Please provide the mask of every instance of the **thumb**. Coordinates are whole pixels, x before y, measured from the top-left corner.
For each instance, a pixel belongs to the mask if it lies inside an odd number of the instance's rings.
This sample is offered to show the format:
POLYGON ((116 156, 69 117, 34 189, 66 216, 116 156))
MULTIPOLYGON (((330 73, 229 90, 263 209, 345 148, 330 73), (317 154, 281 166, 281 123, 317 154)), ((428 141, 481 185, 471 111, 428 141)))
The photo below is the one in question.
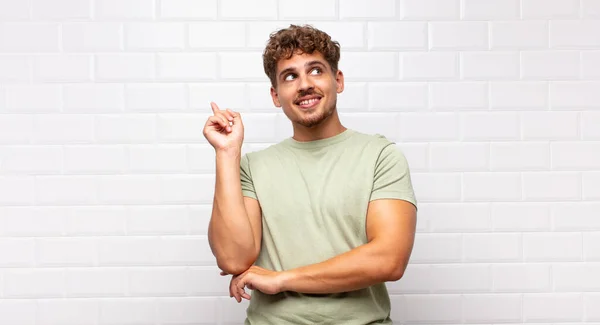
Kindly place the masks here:
POLYGON ((239 113, 228 109, 228 112, 232 115, 233 119, 233 125, 242 123, 242 119, 240 114, 239 113))

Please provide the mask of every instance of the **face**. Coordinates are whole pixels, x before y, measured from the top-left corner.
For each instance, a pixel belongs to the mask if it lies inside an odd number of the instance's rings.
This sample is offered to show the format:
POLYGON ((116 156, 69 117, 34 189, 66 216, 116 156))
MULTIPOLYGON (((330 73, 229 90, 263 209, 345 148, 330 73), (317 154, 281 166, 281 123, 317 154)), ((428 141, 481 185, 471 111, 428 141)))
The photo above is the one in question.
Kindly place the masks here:
POLYGON ((321 53, 315 52, 311 54, 295 54, 289 59, 279 61, 277 65, 276 80, 276 88, 271 87, 271 93, 275 106, 281 107, 286 115, 292 122, 309 128, 319 125, 336 111, 337 94, 342 92, 344 88, 343 74, 339 70, 334 74, 321 53))

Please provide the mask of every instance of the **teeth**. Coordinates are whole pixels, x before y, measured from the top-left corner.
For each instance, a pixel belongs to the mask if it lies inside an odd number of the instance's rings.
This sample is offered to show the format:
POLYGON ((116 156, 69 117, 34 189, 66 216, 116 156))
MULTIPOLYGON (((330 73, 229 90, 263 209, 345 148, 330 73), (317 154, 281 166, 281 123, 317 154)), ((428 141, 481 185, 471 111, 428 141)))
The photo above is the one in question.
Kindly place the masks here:
POLYGON ((313 99, 305 100, 300 102, 300 105, 308 105, 313 103, 317 101, 319 99, 315 98, 313 99))

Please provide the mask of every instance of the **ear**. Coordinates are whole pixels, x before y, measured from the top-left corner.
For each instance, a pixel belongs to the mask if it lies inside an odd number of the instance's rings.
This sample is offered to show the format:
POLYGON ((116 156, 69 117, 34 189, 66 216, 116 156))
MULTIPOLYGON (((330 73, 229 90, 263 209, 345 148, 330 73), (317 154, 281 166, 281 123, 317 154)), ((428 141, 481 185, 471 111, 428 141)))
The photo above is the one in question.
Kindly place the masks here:
POLYGON ((274 105, 277 107, 281 107, 281 105, 280 101, 278 97, 278 95, 274 87, 272 87, 270 88, 270 92, 274 105))
POLYGON ((343 92, 344 88, 344 76, 342 71, 340 70, 338 70, 336 74, 336 91, 338 94, 343 92))

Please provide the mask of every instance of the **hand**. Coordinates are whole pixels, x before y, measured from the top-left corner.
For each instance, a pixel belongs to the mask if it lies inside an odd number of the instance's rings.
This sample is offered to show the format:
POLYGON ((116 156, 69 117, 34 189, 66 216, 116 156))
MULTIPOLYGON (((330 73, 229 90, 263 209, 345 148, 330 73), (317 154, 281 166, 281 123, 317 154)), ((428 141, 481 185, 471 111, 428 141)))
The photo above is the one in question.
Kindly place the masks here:
MULTIPOLYGON (((283 273, 269 270, 256 266, 252 266, 243 273, 233 276, 230 283, 230 297, 234 297, 238 303, 241 302, 242 298, 250 300, 250 295, 245 291, 245 287, 251 290, 257 290, 267 294, 276 294, 281 292, 283 287, 283 273)), ((221 271, 221 275, 225 276, 227 273, 221 271)))
POLYGON ((211 102, 211 107, 214 115, 209 117, 204 127, 203 134, 208 141, 216 150, 237 149, 241 150, 244 136, 244 129, 240 114, 231 110, 220 110, 216 103, 211 102))

